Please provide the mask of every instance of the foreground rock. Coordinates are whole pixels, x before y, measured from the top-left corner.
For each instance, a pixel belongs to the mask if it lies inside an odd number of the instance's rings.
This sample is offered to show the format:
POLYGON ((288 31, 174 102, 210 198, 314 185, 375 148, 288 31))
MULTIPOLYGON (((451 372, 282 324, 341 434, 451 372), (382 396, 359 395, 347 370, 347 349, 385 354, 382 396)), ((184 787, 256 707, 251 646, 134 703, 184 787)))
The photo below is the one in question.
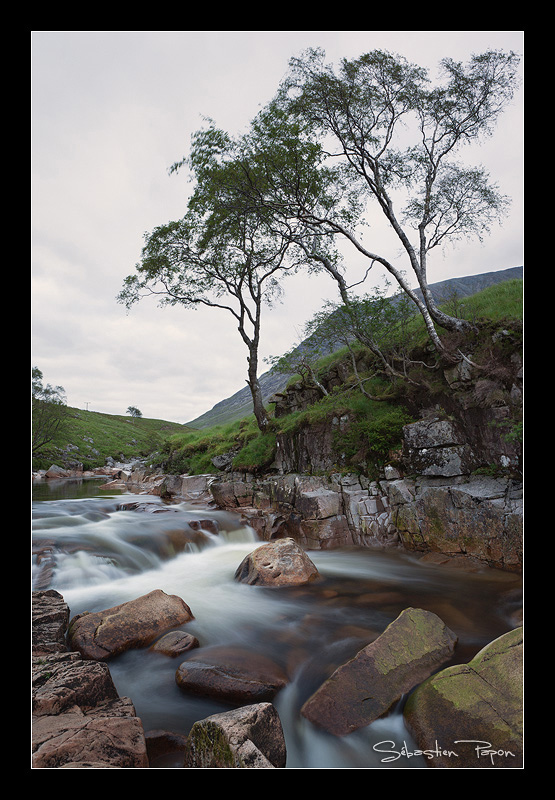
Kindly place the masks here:
POLYGON ((259 703, 211 716, 194 724, 189 735, 185 749, 184 768, 284 768, 286 763, 286 746, 280 720, 275 708, 269 703, 259 703))
POLYGON ((428 762, 429 767, 488 768, 522 768, 523 742, 523 629, 519 627, 503 635, 482 649, 469 663, 449 667, 429 678, 410 695, 404 711, 406 724, 419 748, 434 753, 428 762), (439 743, 440 752, 435 752, 439 743))
POLYGON ((211 697, 224 702, 241 703, 257 703, 272 700, 278 692, 287 684, 288 680, 282 669, 269 658, 246 649, 226 646, 213 646, 197 651, 187 660, 182 663, 176 673, 176 682, 181 689, 199 695, 211 697))
POLYGON ((274 541, 258 547, 241 562, 235 574, 235 578, 239 581, 250 585, 269 586, 303 585, 316 580, 319 576, 318 570, 302 548, 291 538, 287 538, 274 541))
MULTIPOLYGON (((33 701, 32 768, 91 768, 145 768, 149 766, 143 728, 130 698, 119 698, 108 674, 88 673, 77 654, 70 653, 63 656, 47 656, 35 672, 35 686, 33 701), (36 684, 37 679, 46 681, 44 685, 36 684)), ((106 665, 95 663, 96 668, 106 665)))
POLYGON ((32 653, 37 656, 50 654, 67 650, 65 638, 69 621, 69 609, 60 594, 56 590, 33 591, 32 604, 32 653))
POLYGON ((83 657, 98 660, 105 660, 129 649, 147 646, 163 633, 193 619, 192 611, 183 600, 175 595, 168 595, 160 590, 155 590, 146 595, 103 611, 77 615, 71 620, 68 633, 68 643, 70 648, 79 652, 83 657))
POLYGON ((53 590, 33 593, 32 601, 33 617, 32 702, 32 768, 145 768, 149 766, 143 726, 129 698, 119 697, 106 663, 83 659, 77 652, 68 652, 64 639, 70 612, 61 595, 53 590))
POLYGON ((377 639, 365 647, 351 660, 336 670, 301 708, 302 715, 316 725, 337 736, 342 736, 369 724, 390 711, 403 695, 427 678, 452 657, 457 637, 434 613, 423 610, 410 608, 402 612, 377 639))

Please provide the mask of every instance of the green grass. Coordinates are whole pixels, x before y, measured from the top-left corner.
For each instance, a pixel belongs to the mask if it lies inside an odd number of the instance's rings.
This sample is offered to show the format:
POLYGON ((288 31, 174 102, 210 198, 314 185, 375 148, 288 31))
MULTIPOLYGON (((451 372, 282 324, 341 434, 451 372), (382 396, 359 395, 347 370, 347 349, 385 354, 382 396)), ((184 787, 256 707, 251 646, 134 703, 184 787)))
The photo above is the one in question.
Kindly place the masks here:
POLYGON ((46 469, 55 463, 62 467, 74 463, 82 463, 85 470, 104 466, 108 457, 112 457, 118 462, 147 455, 160 448, 169 436, 183 429, 183 425, 167 421, 147 418, 135 418, 86 411, 68 406, 68 418, 63 430, 54 440, 48 449, 48 454, 33 460, 33 469, 46 469))
POLYGON ((522 321, 523 317, 523 279, 513 279, 496 284, 470 297, 461 299, 461 317, 468 319, 486 319, 497 322, 516 319, 522 321))
POLYGON ((303 411, 295 412, 271 421, 269 431, 263 434, 258 430, 253 417, 223 426, 177 434, 170 436, 163 446, 158 466, 164 471, 174 474, 214 474, 218 472, 212 461, 217 455, 232 454, 232 468, 237 471, 259 473, 269 468, 275 458, 277 437, 282 434, 293 435, 303 428, 330 421, 332 417, 348 415, 352 421, 348 433, 336 438, 337 455, 350 459, 353 469, 367 468, 367 458, 375 466, 382 463, 390 451, 400 444, 402 426, 412 420, 407 412, 388 403, 370 400, 355 389, 335 393, 313 404, 303 411))
MULTIPOLYGON (((158 464, 164 471, 174 474, 203 474, 218 473, 217 469, 212 462, 213 458, 233 452, 236 460, 242 469, 255 468, 257 462, 261 464, 265 461, 269 442, 263 438, 258 429, 253 414, 243 420, 199 430, 176 433, 168 438, 162 447, 158 464)), ((274 448, 270 443, 270 451, 274 448)))
MULTIPOLYGON (((473 295, 467 297, 455 298, 439 307, 452 316, 474 322, 481 321, 500 324, 506 321, 509 325, 516 320, 522 323, 523 317, 523 279, 512 279, 491 286, 473 295)), ((343 347, 332 353, 324 356, 319 359, 314 367, 316 374, 320 377, 349 355, 348 347, 343 347)), ((423 319, 416 312, 414 317, 407 325, 414 346, 422 346, 426 344, 428 336, 423 319)), ((289 387, 301 379, 301 375, 293 375, 288 382, 289 387)), ((362 350, 362 345, 354 342, 351 349, 355 352, 362 350)))

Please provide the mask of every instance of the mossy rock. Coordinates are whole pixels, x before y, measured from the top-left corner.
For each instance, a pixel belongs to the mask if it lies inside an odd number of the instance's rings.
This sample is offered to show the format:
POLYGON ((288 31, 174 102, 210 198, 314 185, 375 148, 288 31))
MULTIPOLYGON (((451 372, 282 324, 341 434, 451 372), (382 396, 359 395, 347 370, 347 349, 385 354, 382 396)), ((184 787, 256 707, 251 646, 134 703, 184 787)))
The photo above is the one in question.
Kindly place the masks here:
POLYGON ((519 627, 503 635, 485 647, 468 663, 449 667, 432 676, 418 687, 408 699, 404 710, 405 722, 418 747, 431 754, 428 763, 430 767, 481 768, 522 768, 523 702, 523 630, 519 627))
POLYGON ((303 705, 300 713, 316 726, 338 736, 342 736, 367 725, 390 712, 403 696, 419 683, 423 681, 452 658, 457 638, 438 616, 423 609, 407 608, 395 619, 377 639, 359 651, 355 657, 335 671, 303 705))

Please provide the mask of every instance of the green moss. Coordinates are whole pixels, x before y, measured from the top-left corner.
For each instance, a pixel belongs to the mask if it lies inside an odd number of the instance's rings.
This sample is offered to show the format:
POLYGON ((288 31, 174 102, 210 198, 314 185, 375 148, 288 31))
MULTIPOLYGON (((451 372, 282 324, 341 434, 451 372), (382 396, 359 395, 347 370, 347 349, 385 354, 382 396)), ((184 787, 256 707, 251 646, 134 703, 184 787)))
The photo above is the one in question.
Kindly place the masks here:
POLYGON ((242 760, 233 752, 225 735, 221 728, 212 721, 195 722, 191 730, 188 741, 188 758, 195 767, 208 768, 244 768, 245 766, 242 760))

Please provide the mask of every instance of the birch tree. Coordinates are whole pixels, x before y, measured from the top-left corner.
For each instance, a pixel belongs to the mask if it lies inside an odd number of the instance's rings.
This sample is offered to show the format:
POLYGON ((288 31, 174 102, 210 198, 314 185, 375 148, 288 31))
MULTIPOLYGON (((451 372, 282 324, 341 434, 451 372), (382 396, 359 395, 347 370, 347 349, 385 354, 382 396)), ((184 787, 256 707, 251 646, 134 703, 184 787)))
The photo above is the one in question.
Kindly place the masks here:
POLYGON ((327 190, 319 194, 298 192, 294 181, 276 183, 263 200, 289 225, 292 218, 302 222, 306 231, 302 243, 308 257, 318 262, 336 280, 343 303, 350 304, 353 286, 348 271, 329 250, 330 238, 347 243, 368 261, 368 272, 376 263, 384 267, 420 311, 432 340, 439 351, 443 347, 435 325, 447 330, 464 330, 470 323, 447 314, 436 305, 428 286, 428 261, 431 251, 470 237, 482 238, 504 217, 509 203, 482 166, 469 166, 456 159, 465 146, 492 134, 497 119, 510 102, 518 85, 518 55, 493 51, 473 56, 466 66, 446 57, 441 63, 441 82, 433 86, 426 71, 398 56, 377 50, 352 60, 342 60, 337 71, 326 63, 324 51, 312 50, 291 61, 290 71, 272 102, 260 113, 253 130, 269 161, 281 134, 294 126, 304 145, 319 149, 319 165, 314 161, 314 183, 320 180, 327 190), (401 255, 386 253, 371 246, 374 215, 383 215, 395 236, 401 255), (423 295, 414 291, 410 282, 415 281, 423 295))

